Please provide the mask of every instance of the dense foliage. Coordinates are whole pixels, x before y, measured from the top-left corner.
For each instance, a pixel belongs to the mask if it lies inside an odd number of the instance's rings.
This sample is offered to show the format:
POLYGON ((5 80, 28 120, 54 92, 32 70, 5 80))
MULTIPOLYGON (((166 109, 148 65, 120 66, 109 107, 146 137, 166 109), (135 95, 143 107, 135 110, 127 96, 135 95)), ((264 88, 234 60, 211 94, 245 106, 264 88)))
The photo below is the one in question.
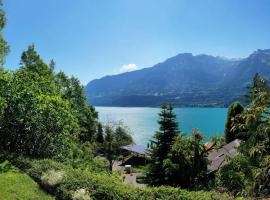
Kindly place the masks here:
POLYGON ((208 152, 212 149, 207 149, 207 146, 203 142, 203 135, 194 129, 191 137, 187 137, 178 131, 178 123, 176 119, 176 115, 174 114, 172 105, 168 104, 164 104, 161 108, 160 117, 158 122, 160 126, 159 131, 154 136, 154 140, 151 141, 149 152, 150 154, 150 162, 148 166, 147 177, 148 182, 153 185, 166 185, 179 186, 182 188, 187 188, 192 189, 207 185, 207 166, 208 162, 207 158, 208 152))
POLYGON ((242 105, 238 102, 234 102, 229 106, 227 114, 227 120, 225 125, 225 129, 224 133, 225 137, 225 142, 228 143, 229 143, 238 137, 239 130, 233 127, 234 124, 241 120, 240 114, 242 113, 244 109, 242 105))
MULTIPOLYGON (((1 7, 0 10, 0 71, 2 67, 5 62, 5 58, 8 52, 9 52, 9 48, 3 36, 3 30, 6 24, 6 19, 5 14, 2 8, 1 7)), ((0 6, 2 7, 2 0, 0 0, 0 6)))
POLYGON ((149 152, 150 150, 150 156, 149 171, 147 175, 149 180, 151 184, 155 185, 159 185, 166 184, 166 178, 164 167, 164 162, 168 157, 168 155, 174 142, 176 138, 179 133, 178 127, 178 123, 176 119, 176 115, 174 114, 172 105, 170 104, 163 104, 161 107, 161 111, 159 114, 159 118, 158 122, 160 126, 159 131, 156 132, 156 133, 151 141, 150 147, 149 152))
POLYGON ((239 116, 244 120, 233 124, 236 129, 241 130, 241 134, 242 142, 239 148, 240 155, 232 160, 229 164, 224 166, 221 170, 218 177, 219 184, 231 191, 232 187, 234 187, 235 193, 243 193, 247 195, 264 196, 270 196, 270 179, 269 175, 270 171, 270 123, 270 114, 269 110, 270 96, 270 91, 268 81, 256 74, 253 80, 253 84, 250 88, 247 96, 250 103, 244 111, 239 116))
POLYGON ((130 134, 126 129, 119 125, 118 125, 115 127, 107 125, 105 128, 105 133, 106 133, 105 137, 101 150, 104 155, 108 160, 109 161, 109 165, 110 171, 112 171, 114 162, 120 158, 121 156, 121 151, 120 147, 134 143, 133 142, 133 140, 130 134))
POLYGON ((171 149, 167 159, 163 163, 165 174, 167 184, 176 186, 180 186, 182 188, 188 188, 192 189, 197 188, 200 186, 207 186, 207 166, 208 162, 207 158, 209 149, 207 147, 203 142, 203 135, 196 130, 193 130, 191 137, 187 137, 180 135, 177 137, 171 149))
MULTIPOLYGON (((207 173, 207 156, 210 149, 204 143, 203 136, 195 129, 192 136, 188 137, 180 133, 172 104, 162 104, 158 122, 160 126, 149 146, 149 164, 147 169, 146 178, 150 185, 156 185, 160 187, 131 187, 123 184, 123 177, 113 172, 113 164, 122 157, 121 146, 132 144, 133 140, 128 129, 119 124, 113 126, 99 124, 98 115, 94 108, 87 104, 84 89, 77 78, 66 76, 64 72, 55 73, 55 63, 52 59, 49 65, 43 61, 32 44, 21 56, 20 69, 13 71, 6 71, 2 66, 9 49, 1 34, 6 22, 4 12, 0 8, 0 152, 0 163, 7 160, 17 167, 26 172, 47 191, 53 194, 59 199, 111 200, 116 199, 139 200, 172 199, 230 199, 228 195, 215 192, 189 191, 178 188, 195 189, 205 188, 209 177, 207 173)), ((233 103, 229 109, 225 133, 227 143, 237 138, 242 138, 238 156, 233 158, 217 172, 216 184, 236 195, 263 197, 270 195, 270 114, 269 110, 270 96, 270 88, 268 82, 263 78, 256 74, 247 96, 249 104, 245 109, 237 102, 233 103)), ((6 178, 7 166, 11 166, 8 161, 7 164, 0 165, 0 176, 6 178)), ((222 145, 224 141, 216 137, 214 144, 222 145)), ((27 177, 18 175, 18 179, 27 177)))
POLYGON ((229 191, 235 195, 238 195, 247 196, 247 191, 246 193, 245 189, 251 189, 254 178, 253 172, 254 168, 252 167, 251 162, 249 158, 243 155, 239 155, 234 158, 217 172, 217 185, 227 189, 229 191))
POLYGON ((178 123, 171 104, 164 104, 161 108, 160 117, 158 121, 160 128, 151 141, 149 150, 150 156, 150 162, 148 166, 147 177, 147 181, 152 185, 166 185, 179 186, 182 188, 187 188, 192 189, 207 186, 207 167, 208 161, 207 159, 208 153, 211 149, 206 146, 203 141, 203 135, 194 129, 190 138, 181 133, 178 128, 178 123))
POLYGON ((231 197, 225 194, 214 192, 208 192, 202 191, 190 192, 182 189, 165 186, 157 187, 149 187, 143 188, 127 186, 123 184, 121 177, 115 174, 102 173, 98 173, 91 171, 87 171, 79 169, 75 169, 67 165, 50 160, 41 160, 37 161, 31 161, 30 167, 26 169, 27 173, 45 189, 56 195, 57 199, 63 200, 80 199, 107 200, 154 200, 158 199, 163 200, 170 200, 168 199, 180 200, 185 199, 189 200, 197 199, 202 200, 213 199, 231 199, 231 197))
POLYGON ((71 143, 77 142, 79 137, 84 135, 84 141, 91 140, 95 133, 95 124, 97 119, 97 115, 93 108, 86 103, 86 98, 83 92, 83 87, 79 84, 78 80, 73 77, 69 79, 61 72, 58 74, 54 73, 54 64, 47 65, 40 57, 35 50, 33 45, 21 54, 21 67, 15 72, 0 71, 0 77, 3 84, 0 91, 1 112, 0 131, 0 144, 2 149, 7 151, 19 153, 35 157, 53 157, 64 158, 68 153, 71 143), (66 81, 64 85, 60 80, 60 75, 65 76, 66 81))
POLYGON ((103 128, 100 122, 98 125, 98 126, 96 138, 96 141, 101 144, 104 142, 104 133, 103 128))

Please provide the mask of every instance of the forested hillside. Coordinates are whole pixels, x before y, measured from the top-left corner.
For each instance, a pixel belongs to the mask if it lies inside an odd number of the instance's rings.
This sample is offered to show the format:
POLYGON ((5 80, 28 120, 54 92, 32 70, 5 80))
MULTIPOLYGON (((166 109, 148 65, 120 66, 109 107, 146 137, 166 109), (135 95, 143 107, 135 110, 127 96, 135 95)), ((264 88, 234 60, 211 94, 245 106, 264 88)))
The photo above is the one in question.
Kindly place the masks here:
POLYGON ((89 98, 89 102, 95 105, 104 106, 158 106, 164 102, 170 102, 177 106, 185 107, 189 106, 202 107, 208 106, 212 107, 220 107, 228 106, 234 100, 241 100, 241 95, 249 84, 253 76, 257 73, 268 78, 270 77, 270 50, 258 50, 245 59, 227 59, 205 55, 199 55, 195 56, 189 53, 180 54, 154 66, 153 67, 117 75, 109 76, 99 79, 91 81, 86 87, 86 92, 89 98))

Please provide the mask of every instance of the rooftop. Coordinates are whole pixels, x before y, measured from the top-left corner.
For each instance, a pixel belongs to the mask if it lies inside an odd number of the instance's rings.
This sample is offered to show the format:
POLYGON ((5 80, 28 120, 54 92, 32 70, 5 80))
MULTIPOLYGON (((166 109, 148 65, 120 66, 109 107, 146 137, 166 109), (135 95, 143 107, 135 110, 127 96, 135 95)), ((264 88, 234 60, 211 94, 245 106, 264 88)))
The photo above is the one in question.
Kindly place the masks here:
POLYGON ((146 153, 146 148, 143 146, 138 145, 134 144, 129 144, 131 145, 122 146, 121 149, 122 149, 133 152, 134 153, 140 154, 141 155, 145 155, 146 153))
POLYGON ((211 150, 208 156, 208 159, 210 162, 208 166, 208 169, 209 173, 216 171, 221 167, 228 163, 228 161, 224 158, 228 157, 232 158, 238 154, 237 149, 241 142, 241 140, 237 139, 235 139, 235 140, 225 145, 221 148, 217 150, 215 149, 211 150))

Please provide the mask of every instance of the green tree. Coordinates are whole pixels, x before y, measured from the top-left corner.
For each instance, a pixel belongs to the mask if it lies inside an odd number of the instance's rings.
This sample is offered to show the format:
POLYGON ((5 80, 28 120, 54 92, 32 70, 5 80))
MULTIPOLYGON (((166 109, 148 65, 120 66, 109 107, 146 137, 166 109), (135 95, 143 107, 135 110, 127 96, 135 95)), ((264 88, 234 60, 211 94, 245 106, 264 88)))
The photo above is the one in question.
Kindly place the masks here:
POLYGON ((196 130, 193 130, 192 137, 186 137, 179 135, 176 139, 169 154, 167 159, 163 162, 163 166, 165 173, 166 184, 175 186, 179 186, 182 188, 195 188, 199 186, 207 186, 207 166, 208 162, 207 157, 209 151, 203 142, 203 135, 196 130))
POLYGON ((244 163, 242 167, 232 165, 236 163, 238 158, 234 158, 230 164, 225 165, 222 169, 221 179, 228 174, 232 174, 222 181, 223 186, 230 190, 230 187, 234 187, 238 188, 238 192, 246 193, 257 197, 270 196, 269 183, 269 171, 270 161, 269 157, 270 147, 270 115, 269 111, 270 93, 268 81, 264 78, 256 74, 253 80, 252 86, 249 89, 248 95, 249 103, 244 111, 240 115, 243 121, 234 123, 234 127, 242 131, 242 137, 243 139, 239 148, 238 148, 242 161, 248 161, 248 164, 244 163), (246 167, 245 165, 252 169, 252 172, 245 172, 246 167), (246 184, 249 180, 253 180, 250 184, 246 184), (234 173, 230 171, 237 169, 234 173))
POLYGON ((70 143, 71 141, 76 140, 77 135, 79 130, 78 123, 74 115, 72 114, 70 105, 68 101, 61 99, 61 97, 57 96, 39 95, 36 99, 32 112, 30 113, 29 120, 25 122, 25 126, 31 128, 31 131, 27 131, 27 137, 24 141, 23 146, 27 152, 28 155, 32 155, 36 157, 51 157, 64 158, 69 153, 70 143))
POLYGON ((6 19, 5 14, 2 8, 3 5, 1 0, 0 1, 0 68, 2 67, 5 62, 5 58, 9 51, 9 48, 6 42, 3 37, 3 30, 4 28, 6 23, 6 19))
POLYGON ((225 139, 226 143, 230 143, 232 141, 237 138, 237 133, 238 135, 239 131, 240 130, 233 128, 233 125, 239 121, 240 119, 240 115, 244 110, 243 106, 238 102, 236 101, 237 102, 233 102, 229 107, 227 113, 227 120, 225 126, 225 131, 224 136, 225 134, 225 139))
POLYGON ((98 127, 96 138, 96 141, 99 143, 103 143, 104 141, 104 137, 103 128, 101 122, 100 124, 99 122, 98 127))
POLYGON ((39 75, 41 77, 46 77, 48 80, 49 78, 52 83, 53 81, 53 69, 46 64, 40 57, 38 53, 36 52, 35 47, 34 45, 30 45, 27 50, 22 53, 21 58, 21 63, 20 61, 21 66, 21 70, 30 71, 31 73, 35 73, 39 75))
POLYGON ((122 146, 127 145, 133 143, 133 139, 127 127, 122 126, 118 125, 115 130, 114 132, 114 136, 115 140, 119 146, 122 146))
POLYGON ((71 103, 72 108, 75 112, 77 118, 80 124, 80 139, 84 142, 93 140, 97 127, 98 122, 97 124, 98 115, 94 108, 94 107, 91 106, 87 104, 86 97, 84 90, 84 88, 80 83, 78 79, 74 77, 68 78, 63 72, 59 72, 59 73, 55 75, 55 81, 58 87, 63 98, 69 100, 71 103))
POLYGON ((254 181, 253 170, 254 172, 251 162, 248 157, 245 156, 240 154, 235 157, 218 171, 216 175, 217 183, 218 186, 222 187, 227 189, 227 191, 232 193, 235 195, 247 195, 247 192, 245 192, 246 188, 250 187, 254 181))
POLYGON ((59 91, 54 81, 53 71, 51 69, 46 63, 44 63, 35 50, 34 46, 30 46, 27 51, 23 52, 20 69, 13 73, 5 89, 6 108, 3 115, 3 122, 0 129, 0 143, 2 148, 9 151, 37 157, 49 157, 57 155, 60 156, 66 152, 68 148, 68 144, 70 139, 78 134, 78 122, 75 116, 69 101, 61 98, 59 95, 59 91))
POLYGON ((114 143, 113 130, 109 127, 107 126, 105 129, 106 136, 105 134, 104 148, 105 156, 109 162, 109 170, 112 171, 114 162, 116 159, 116 155, 114 145, 116 144, 114 143))
POLYGON ((176 116, 173 111, 173 106, 170 104, 163 104, 161 107, 161 111, 159 114, 159 118, 158 122, 160 126, 159 131, 157 131, 153 138, 154 139, 149 142, 151 143, 150 148, 150 158, 151 156, 148 172, 148 180, 149 180, 151 184, 156 185, 164 184, 166 183, 165 176, 163 168, 163 163, 165 159, 167 159, 168 155, 175 140, 177 135, 179 134, 178 123, 176 119, 176 116))
POLYGON ((105 137, 103 145, 103 151, 105 156, 109 162, 109 168, 111 172, 113 167, 114 162, 120 158, 121 156, 121 151, 120 147, 134 143, 133 142, 133 140, 128 130, 127 130, 119 125, 115 128, 112 126, 107 125, 105 128, 105 137))
POLYGON ((268 83, 266 79, 256 74, 253 80, 252 86, 249 91, 250 97, 250 103, 244 111, 242 112, 240 116, 243 120, 243 122, 238 122, 234 123, 234 129, 239 129, 243 132, 241 137, 246 141, 241 145, 241 150, 246 153, 251 149, 256 146, 256 143, 262 140, 264 140, 259 132, 265 129, 263 127, 267 126, 270 114, 269 111, 270 95, 270 91, 268 83))
POLYGON ((7 104, 6 100, 8 96, 8 90, 11 78, 11 73, 6 71, 5 70, 0 68, 0 130, 1 129, 3 121, 1 121, 2 117, 3 119, 4 112, 7 106, 7 104))
MULTIPOLYGON (((246 100, 248 103, 249 104, 253 101, 260 96, 266 94, 264 93, 269 93, 269 89, 270 90, 268 82, 266 78, 262 77, 257 73, 256 73, 253 78, 252 85, 247 87, 247 93, 243 96, 247 99, 246 100)), ((257 102, 258 104, 264 102, 257 102)))
POLYGON ((10 73, 4 70, 3 67, 3 66, 5 62, 5 58, 9 51, 9 48, 3 36, 3 31, 6 24, 6 19, 5 14, 2 8, 3 5, 2 0, 0 0, 0 128, 1 130, 1 125, 3 122, 1 121, 3 117, 4 111, 7 105, 6 102, 7 93, 7 89, 11 76, 10 78, 10 73))
POLYGON ((85 107, 83 111, 76 115, 79 122, 80 128, 80 132, 79 137, 82 143, 83 142, 90 142, 94 141, 95 138, 94 137, 96 132, 98 121, 97 122, 98 116, 98 115, 94 108, 92 106, 85 104, 85 107))
POLYGON ((1 127, 2 122, 3 124, 2 120, 4 111, 6 107, 6 103, 5 99, 3 99, 0 95, 0 129, 1 127))

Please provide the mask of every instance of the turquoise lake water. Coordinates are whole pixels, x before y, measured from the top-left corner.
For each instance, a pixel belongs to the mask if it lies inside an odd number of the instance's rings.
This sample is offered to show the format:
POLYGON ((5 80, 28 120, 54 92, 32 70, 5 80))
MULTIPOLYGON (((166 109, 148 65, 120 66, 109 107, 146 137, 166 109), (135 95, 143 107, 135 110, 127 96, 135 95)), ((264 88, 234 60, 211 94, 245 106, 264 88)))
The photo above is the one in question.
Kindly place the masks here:
MULTIPOLYGON (((124 125, 128 126, 130 128, 133 137, 136 144, 145 145, 158 129, 159 127, 157 122, 158 118, 159 108, 132 107, 95 107, 99 114, 99 118, 101 122, 106 124, 111 122, 122 121, 124 125)), ((217 135, 223 135, 224 127, 226 116, 227 108, 175 108, 174 110, 177 116, 179 123, 180 130, 190 135, 192 129, 196 128, 206 136, 206 141, 210 136, 217 135)))

